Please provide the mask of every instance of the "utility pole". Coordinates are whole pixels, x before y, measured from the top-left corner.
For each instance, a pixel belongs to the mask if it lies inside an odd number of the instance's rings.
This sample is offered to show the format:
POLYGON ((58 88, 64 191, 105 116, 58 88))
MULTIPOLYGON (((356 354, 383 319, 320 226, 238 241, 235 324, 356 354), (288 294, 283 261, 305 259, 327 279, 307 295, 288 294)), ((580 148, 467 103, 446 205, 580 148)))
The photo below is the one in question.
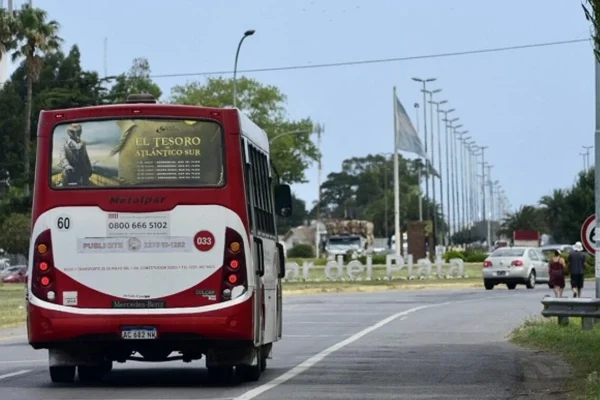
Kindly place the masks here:
POLYGON ((315 132, 317 135, 318 161, 317 181, 318 187, 317 211, 316 232, 315 238, 316 242, 316 258, 318 259, 320 256, 320 248, 321 240, 320 235, 321 213, 321 186, 322 164, 321 141, 321 135, 324 131, 324 125, 317 124, 315 128, 315 132))

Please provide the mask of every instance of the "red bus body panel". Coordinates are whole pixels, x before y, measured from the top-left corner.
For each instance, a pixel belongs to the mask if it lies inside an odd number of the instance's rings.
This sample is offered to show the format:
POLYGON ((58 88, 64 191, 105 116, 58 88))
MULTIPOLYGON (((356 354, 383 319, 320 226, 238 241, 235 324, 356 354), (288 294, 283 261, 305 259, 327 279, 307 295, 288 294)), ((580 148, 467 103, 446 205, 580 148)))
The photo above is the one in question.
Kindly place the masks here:
MULTIPOLYGON (((173 105, 147 104, 125 104, 62 110, 42 111, 39 121, 33 208, 32 213, 32 227, 40 214, 57 207, 74 207, 87 206, 98 207, 105 211, 124 212, 145 212, 168 211, 183 205, 218 205, 234 211, 240 218, 246 228, 246 232, 238 232, 251 240, 249 231, 240 140, 240 124, 237 110, 173 105), (106 119, 122 117, 141 118, 147 117, 200 118, 219 122, 223 127, 226 173, 226 185, 220 188, 176 188, 134 189, 122 188, 114 189, 54 190, 49 186, 53 128, 59 124, 81 120, 106 119)), ((73 340, 90 335, 109 335, 119 339, 120 328, 125 325, 150 325, 158 327, 162 335, 184 333, 206 338, 245 340, 254 340, 253 294, 244 302, 216 310, 194 313, 155 314, 151 313, 127 314, 89 314, 51 310, 28 303, 28 330, 29 342, 35 347, 42 347, 47 343, 73 340)), ((109 308, 104 305, 114 299, 109 296, 75 282, 68 275, 58 272, 61 284, 68 288, 75 287, 81 292, 81 308, 109 308)), ((183 307, 192 300, 198 302, 201 298, 193 294, 195 287, 185 292, 178 293, 167 300, 175 307, 183 307)), ((222 274, 218 271, 208 279, 221 280, 222 274)))

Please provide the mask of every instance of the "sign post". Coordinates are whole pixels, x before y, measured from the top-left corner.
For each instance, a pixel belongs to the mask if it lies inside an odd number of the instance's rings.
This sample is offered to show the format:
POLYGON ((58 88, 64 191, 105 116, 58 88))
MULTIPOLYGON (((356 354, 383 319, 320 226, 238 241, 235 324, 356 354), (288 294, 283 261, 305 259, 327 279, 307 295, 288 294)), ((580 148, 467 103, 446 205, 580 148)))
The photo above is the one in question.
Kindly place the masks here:
MULTIPOLYGON (((585 220, 582 226, 581 233, 581 241, 583 246, 588 253, 595 255, 596 249, 596 240, 595 236, 596 228, 596 221, 595 214, 592 214, 585 220)), ((596 278, 599 274, 597 268, 596 270, 596 278)))

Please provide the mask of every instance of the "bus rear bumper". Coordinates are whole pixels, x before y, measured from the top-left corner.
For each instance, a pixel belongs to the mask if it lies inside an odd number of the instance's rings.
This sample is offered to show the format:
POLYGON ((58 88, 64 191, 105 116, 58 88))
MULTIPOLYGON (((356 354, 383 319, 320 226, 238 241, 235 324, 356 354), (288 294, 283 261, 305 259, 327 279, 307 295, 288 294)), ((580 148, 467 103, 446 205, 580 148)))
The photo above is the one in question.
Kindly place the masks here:
POLYGON ((149 327, 155 328, 157 333, 156 339, 144 340, 142 342, 162 342, 201 341, 205 343, 212 341, 253 341, 253 298, 251 297, 243 303, 217 310, 192 314, 165 314, 109 315, 105 314, 87 315, 51 310, 32 304, 28 304, 28 318, 27 322, 29 343, 35 349, 59 347, 63 344, 79 342, 132 342, 122 338, 122 328, 149 327))

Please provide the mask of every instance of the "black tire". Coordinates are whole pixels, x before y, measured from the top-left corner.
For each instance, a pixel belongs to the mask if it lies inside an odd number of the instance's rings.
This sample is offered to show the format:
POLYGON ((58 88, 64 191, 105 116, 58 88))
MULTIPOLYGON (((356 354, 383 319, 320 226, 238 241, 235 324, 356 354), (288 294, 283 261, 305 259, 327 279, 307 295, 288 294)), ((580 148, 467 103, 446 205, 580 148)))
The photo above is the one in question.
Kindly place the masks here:
POLYGON ((266 370, 267 365, 267 361, 266 352, 263 347, 256 348, 257 356, 257 365, 248 365, 244 364, 236 366, 236 373, 242 381, 257 382, 260 378, 262 372, 266 370))
POLYGON ((526 287, 529 289, 534 289, 536 284, 536 275, 535 271, 531 271, 530 275, 529 275, 526 283, 526 287))
POLYGON ((70 383, 74 382, 76 369, 75 366, 50 366, 49 369, 50 378, 53 383, 70 383))
POLYGON ((490 282, 484 281, 484 285, 486 290, 492 290, 494 288, 494 284, 490 282))
POLYGON ((207 368, 208 372, 208 377, 209 381, 216 383, 221 383, 230 381, 234 375, 233 366, 214 366, 207 368))
POLYGON ((264 372, 266 370, 267 366, 267 357, 264 348, 261 348, 260 353, 259 351, 260 357, 260 368, 261 372, 264 372))
POLYGON ((104 373, 107 374, 111 372, 113 368, 113 362, 111 361, 103 361, 101 365, 101 367, 104 373))
POLYGON ((517 284, 515 283, 508 283, 506 284, 508 289, 511 290, 517 289, 516 288, 517 284))
POLYGON ((79 381, 83 383, 93 383, 100 382, 104 378, 105 372, 105 365, 91 366, 82 366, 77 367, 78 373, 79 381))
POLYGON ((235 368, 237 373, 243 381, 255 382, 259 380, 262 373, 260 359, 257 365, 239 365, 235 368))

